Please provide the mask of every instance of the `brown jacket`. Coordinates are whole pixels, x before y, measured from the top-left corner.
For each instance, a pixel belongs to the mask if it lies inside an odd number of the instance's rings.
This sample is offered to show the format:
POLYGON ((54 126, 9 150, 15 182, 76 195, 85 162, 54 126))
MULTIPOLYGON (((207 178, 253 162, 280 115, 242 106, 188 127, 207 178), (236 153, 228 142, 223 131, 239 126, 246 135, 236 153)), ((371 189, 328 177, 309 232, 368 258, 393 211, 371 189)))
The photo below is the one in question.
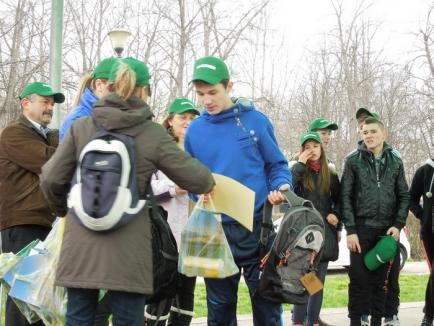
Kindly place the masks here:
POLYGON ((46 139, 26 117, 20 116, 17 120, 10 123, 2 132, 0 138, 0 230, 14 226, 27 224, 51 227, 54 217, 50 212, 46 201, 39 187, 39 175, 42 167, 54 153, 58 144, 58 130, 49 131, 46 139))
MULTIPOLYGON (((179 149, 163 127, 151 121, 152 115, 146 103, 135 97, 130 98, 127 102, 120 100, 114 93, 96 103, 91 117, 77 120, 53 157, 43 168, 41 179, 41 186, 49 202, 56 208, 59 214, 66 214, 66 198, 81 150, 89 141, 96 130, 92 118, 100 125, 107 129, 129 134, 135 138, 136 154, 136 176, 140 193, 144 195, 146 186, 154 171, 161 170, 181 187, 195 193, 205 193, 211 190, 214 183, 211 173, 206 167, 179 149)), ((138 217, 118 229, 107 232, 94 232, 83 227, 73 215, 67 215, 65 230, 56 278, 56 284, 66 287, 105 289, 147 294, 153 294, 152 271, 152 257, 150 227, 150 218, 144 209, 138 217)))

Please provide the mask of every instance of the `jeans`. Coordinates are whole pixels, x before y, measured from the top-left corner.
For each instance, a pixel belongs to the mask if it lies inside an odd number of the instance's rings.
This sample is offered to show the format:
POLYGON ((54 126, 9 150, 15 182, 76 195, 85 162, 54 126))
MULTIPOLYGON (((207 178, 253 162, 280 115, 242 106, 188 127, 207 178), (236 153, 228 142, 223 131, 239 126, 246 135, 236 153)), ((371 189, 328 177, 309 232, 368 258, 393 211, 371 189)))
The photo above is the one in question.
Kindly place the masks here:
MULTIPOLYGON (((47 227, 35 225, 18 225, 2 230, 1 232, 2 252, 11 252, 16 253, 19 251, 35 239, 44 240, 51 229, 47 227)), ((45 324, 41 321, 33 324, 30 324, 14 303, 12 299, 8 296, 6 303, 6 326, 42 326, 45 324)))
MULTIPOLYGON (((293 320, 294 324, 303 324, 306 318, 307 322, 307 326, 311 326, 316 323, 318 323, 319 316, 322 304, 323 298, 323 289, 317 293, 309 297, 308 303, 303 305, 299 305, 295 304, 293 310, 293 320)), ((316 274, 323 284, 324 284, 327 272, 328 262, 319 262, 318 269, 316 274)))
MULTIPOLYGON (((145 296, 141 294, 116 291, 108 291, 111 312, 113 316, 112 321, 113 326, 143 326, 144 322, 144 316, 145 296)), ((93 289, 67 288, 68 297, 66 317, 66 326, 92 326, 94 325, 98 304, 98 294, 99 290, 93 289)))
MULTIPOLYGON (((259 260, 260 262, 258 242, 260 230, 260 221, 255 221, 253 232, 249 231, 239 224, 222 224, 236 264, 242 270, 245 281, 249 289, 249 293, 251 300, 253 315, 253 324, 256 326, 278 326, 282 325, 282 308, 281 304, 264 299, 255 292, 259 283, 259 260)), ((237 325, 236 312, 238 287, 241 275, 239 272, 236 275, 222 279, 205 279, 207 295, 208 321, 208 326, 232 326, 237 325)))

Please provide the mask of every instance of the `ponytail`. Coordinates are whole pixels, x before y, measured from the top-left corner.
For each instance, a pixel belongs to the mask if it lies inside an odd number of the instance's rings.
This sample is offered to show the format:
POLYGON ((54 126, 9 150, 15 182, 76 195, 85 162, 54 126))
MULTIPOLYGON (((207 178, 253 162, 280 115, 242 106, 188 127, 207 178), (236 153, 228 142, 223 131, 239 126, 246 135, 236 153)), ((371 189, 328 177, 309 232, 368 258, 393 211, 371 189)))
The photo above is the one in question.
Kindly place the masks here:
POLYGON ((116 93, 121 99, 126 100, 132 95, 135 90, 136 86, 136 74, 127 64, 120 62, 116 73, 116 77, 114 81, 109 85, 109 90, 116 93))
POLYGON ((85 74, 80 80, 79 86, 76 94, 73 101, 72 106, 74 108, 80 105, 81 98, 86 88, 90 88, 93 80, 90 74, 85 74))

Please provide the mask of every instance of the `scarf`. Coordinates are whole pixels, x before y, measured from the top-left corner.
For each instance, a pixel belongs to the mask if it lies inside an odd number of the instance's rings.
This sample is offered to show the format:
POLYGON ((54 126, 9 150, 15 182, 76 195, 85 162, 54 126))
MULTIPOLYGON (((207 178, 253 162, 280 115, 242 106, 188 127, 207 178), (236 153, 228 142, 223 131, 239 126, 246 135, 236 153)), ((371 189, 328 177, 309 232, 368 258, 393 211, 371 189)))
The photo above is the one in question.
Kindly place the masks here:
POLYGON ((321 163, 320 161, 312 162, 308 161, 307 163, 308 167, 316 173, 319 173, 321 169, 321 163))

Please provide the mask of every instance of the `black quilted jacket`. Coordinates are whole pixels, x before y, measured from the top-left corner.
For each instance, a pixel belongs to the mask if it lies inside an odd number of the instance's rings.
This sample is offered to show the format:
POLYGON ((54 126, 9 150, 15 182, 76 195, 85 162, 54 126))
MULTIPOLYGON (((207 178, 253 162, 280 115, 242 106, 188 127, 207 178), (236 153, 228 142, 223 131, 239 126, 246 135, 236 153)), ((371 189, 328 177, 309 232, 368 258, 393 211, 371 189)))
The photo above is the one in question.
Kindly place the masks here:
POLYGON ((343 221, 348 234, 352 234, 356 233, 356 226, 364 226, 381 229, 393 226, 401 229, 405 224, 409 208, 409 195, 408 186, 405 177, 403 164, 398 152, 385 143, 380 165, 380 172, 378 178, 375 167, 375 161, 373 153, 368 151, 364 143, 360 143, 358 149, 348 155, 346 159, 343 175, 341 181, 341 209, 343 221))

